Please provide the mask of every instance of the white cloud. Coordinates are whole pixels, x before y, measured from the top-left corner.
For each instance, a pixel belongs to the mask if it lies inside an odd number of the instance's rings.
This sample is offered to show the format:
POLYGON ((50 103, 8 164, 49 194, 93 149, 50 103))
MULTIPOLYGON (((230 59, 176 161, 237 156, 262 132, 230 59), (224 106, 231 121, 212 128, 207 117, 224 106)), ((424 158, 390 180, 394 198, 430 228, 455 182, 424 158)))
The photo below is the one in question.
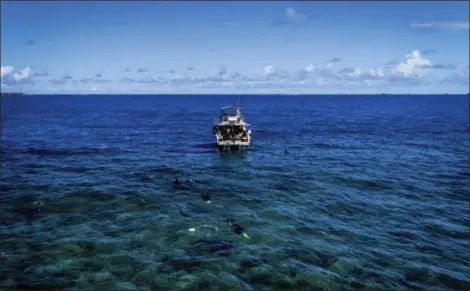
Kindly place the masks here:
POLYGON ((415 50, 408 54, 407 53, 405 62, 402 62, 396 67, 395 72, 402 75, 406 77, 412 76, 416 76, 420 77, 427 71, 426 68, 427 66, 431 66, 433 65, 429 60, 422 57, 420 51, 415 50))
POLYGON ((383 69, 381 68, 375 70, 374 69, 370 70, 370 73, 373 75, 380 77, 384 77, 385 74, 383 69))
POLYGON ((277 72, 276 68, 272 66, 266 66, 264 69, 264 76, 272 76, 276 74, 277 72))
POLYGON ((18 82, 24 81, 29 79, 32 75, 32 71, 31 67, 26 67, 23 69, 18 73, 13 74, 13 79, 18 82))
POLYGON ((315 70, 315 66, 314 66, 311 64, 310 64, 308 65, 304 68, 305 73, 306 72, 313 72, 315 70))
POLYGON ((94 85, 91 86, 91 91, 95 93, 107 93, 107 89, 94 85))
POLYGON ((17 70, 15 73, 15 68, 12 66, 1 66, 1 82, 6 85, 13 86, 17 84, 33 84, 31 81, 35 75, 34 76, 32 68, 28 66, 24 68, 18 72, 17 70))
POLYGON ((346 76, 357 79, 378 79, 383 78, 385 77, 385 73, 384 69, 380 68, 376 69, 372 69, 366 70, 358 68, 346 68, 339 72, 342 73, 346 76))
POLYGON ((470 27, 470 22, 466 21, 444 21, 442 22, 415 22, 411 23, 410 27, 413 28, 439 28, 457 30, 468 30, 470 27))
POLYGON ((286 9, 285 14, 286 19, 290 21, 301 22, 299 21, 304 21, 307 19, 306 15, 299 13, 295 10, 295 8, 290 7, 286 9))
POLYGON ((2 79, 7 76, 12 74, 14 70, 14 67, 10 66, 1 66, 1 79, 2 79))

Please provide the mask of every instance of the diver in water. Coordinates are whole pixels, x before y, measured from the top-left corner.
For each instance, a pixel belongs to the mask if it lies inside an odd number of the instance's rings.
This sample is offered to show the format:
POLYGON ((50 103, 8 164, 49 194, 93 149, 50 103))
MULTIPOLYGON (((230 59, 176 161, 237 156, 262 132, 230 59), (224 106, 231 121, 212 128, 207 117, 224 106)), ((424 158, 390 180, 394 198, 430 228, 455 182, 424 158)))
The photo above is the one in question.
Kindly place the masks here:
POLYGON ((244 229, 241 225, 237 224, 232 224, 231 227, 232 227, 232 231, 237 234, 243 234, 241 233, 245 230, 244 229))
POLYGON ((251 238, 244 232, 244 228, 240 225, 235 223, 236 224, 229 222, 230 227, 231 225, 232 231, 234 233, 242 236, 246 239, 247 239, 251 238))
POLYGON ((182 181, 179 177, 176 177, 174 181, 174 184, 177 186, 182 186, 189 187, 193 186, 193 185, 196 181, 191 179, 182 181))
POLYGON ((205 201, 209 204, 211 203, 211 200, 210 195, 207 191, 204 191, 203 195, 202 193, 202 197, 204 200, 205 201))
POLYGON ((32 205, 32 206, 37 209, 32 213, 31 218, 32 221, 39 219, 42 215, 41 213, 41 209, 40 208, 45 204, 41 201, 34 201, 32 205))
POLYGON ((39 209, 35 209, 37 210, 33 213, 31 218, 33 221, 39 219, 41 216, 40 208, 37 208, 39 209))

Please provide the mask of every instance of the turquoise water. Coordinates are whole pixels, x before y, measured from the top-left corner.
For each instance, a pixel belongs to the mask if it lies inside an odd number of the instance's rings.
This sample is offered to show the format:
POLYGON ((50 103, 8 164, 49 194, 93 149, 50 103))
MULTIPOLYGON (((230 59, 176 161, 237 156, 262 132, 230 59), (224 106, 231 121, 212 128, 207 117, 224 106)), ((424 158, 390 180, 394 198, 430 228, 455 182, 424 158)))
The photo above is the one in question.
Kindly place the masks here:
POLYGON ((252 147, 246 152, 220 153, 213 145, 212 120, 218 116, 218 108, 236 103, 236 96, 42 96, 2 97, 2 155, 0 221, 0 287, 18 289, 125 290, 462 290, 469 285, 469 175, 468 96, 388 96, 241 96, 241 107, 252 132, 252 147), (242 225, 251 239, 232 233, 229 221, 242 225), (172 183, 176 175, 195 182, 177 186, 172 183), (200 197, 205 190, 211 194, 210 205, 200 197))

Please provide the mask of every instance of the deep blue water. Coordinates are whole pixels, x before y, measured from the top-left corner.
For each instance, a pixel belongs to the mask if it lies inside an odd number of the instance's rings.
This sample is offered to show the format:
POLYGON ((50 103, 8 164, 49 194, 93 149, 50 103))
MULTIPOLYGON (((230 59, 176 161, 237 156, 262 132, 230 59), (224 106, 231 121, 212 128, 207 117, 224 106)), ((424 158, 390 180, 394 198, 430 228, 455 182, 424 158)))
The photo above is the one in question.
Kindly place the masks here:
POLYGON ((2 150, 0 222, 0 287, 120 290, 322 290, 464 290, 469 283, 469 96, 240 96, 241 107, 252 132, 252 147, 246 152, 219 153, 214 146, 211 125, 221 106, 236 104, 237 96, 42 96, 2 97, 2 150), (242 224, 250 240, 232 232, 228 221, 242 224), (176 175, 196 181, 180 188, 172 184, 176 175), (200 198, 204 190, 211 194, 211 205, 200 198))

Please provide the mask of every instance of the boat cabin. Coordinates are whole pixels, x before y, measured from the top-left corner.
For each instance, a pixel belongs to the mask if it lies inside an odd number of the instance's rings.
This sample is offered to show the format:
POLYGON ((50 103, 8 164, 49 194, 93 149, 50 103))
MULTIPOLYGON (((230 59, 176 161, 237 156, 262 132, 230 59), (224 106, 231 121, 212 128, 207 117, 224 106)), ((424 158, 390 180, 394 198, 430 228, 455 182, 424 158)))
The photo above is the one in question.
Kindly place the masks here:
POLYGON ((219 120, 220 123, 227 122, 232 123, 239 122, 243 121, 243 117, 241 114, 240 107, 228 106, 220 109, 220 113, 219 120))

